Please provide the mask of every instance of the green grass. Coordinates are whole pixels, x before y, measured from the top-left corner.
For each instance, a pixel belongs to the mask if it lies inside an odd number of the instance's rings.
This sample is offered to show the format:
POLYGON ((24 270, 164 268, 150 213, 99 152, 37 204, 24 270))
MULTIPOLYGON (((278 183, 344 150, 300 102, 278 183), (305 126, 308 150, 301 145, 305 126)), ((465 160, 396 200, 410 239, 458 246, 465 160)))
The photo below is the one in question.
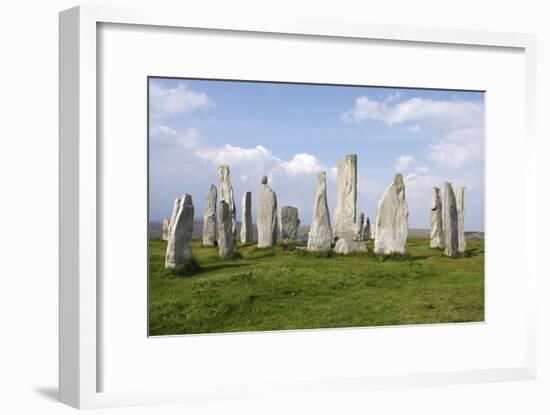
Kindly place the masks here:
POLYGON ((238 256, 220 260, 215 247, 202 247, 200 241, 193 241, 193 254, 198 264, 180 275, 164 268, 165 241, 153 238, 149 243, 149 317, 151 335, 164 335, 339 327, 351 327, 427 323, 472 322, 484 320, 484 241, 469 241, 467 253, 457 258, 447 258, 438 250, 429 249, 427 239, 413 239, 408 241, 407 254, 393 257, 375 256, 371 251, 361 254, 324 256, 312 254, 298 248, 299 243, 281 244, 271 248, 259 249, 254 244, 238 245, 238 256))

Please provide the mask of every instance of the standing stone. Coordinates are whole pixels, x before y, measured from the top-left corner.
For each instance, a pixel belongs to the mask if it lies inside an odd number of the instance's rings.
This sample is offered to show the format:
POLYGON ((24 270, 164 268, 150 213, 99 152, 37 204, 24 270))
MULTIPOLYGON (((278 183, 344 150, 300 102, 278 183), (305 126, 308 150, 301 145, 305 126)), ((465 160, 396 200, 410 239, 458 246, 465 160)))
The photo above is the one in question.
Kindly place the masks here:
POLYGON ((401 174, 396 174, 393 182, 386 190, 378 204, 378 210, 376 220, 376 230, 374 248, 374 253, 387 255, 393 253, 404 254, 406 251, 406 243, 408 232, 408 207, 405 198, 405 185, 401 174))
POLYGON ((220 182, 220 201, 226 201, 229 206, 232 225, 233 238, 236 238, 236 208, 233 189, 230 178, 230 170, 228 165, 221 165, 218 170, 218 174, 220 182))
POLYGON ((169 221, 168 228, 168 239, 166 240, 169 240, 170 234, 178 212, 180 207, 181 202, 182 198, 176 198, 174 201, 172 213, 169 221))
POLYGON ((193 232, 193 225, 194 209, 191 195, 185 193, 178 204, 178 210, 173 221, 167 246, 165 261, 165 268, 173 268, 177 265, 183 263, 184 261, 192 258, 192 251, 191 244, 193 232))
POLYGON ((169 219, 163 219, 162 224, 162 238, 163 240, 168 241, 169 237, 169 226, 170 222, 169 219))
POLYGON ((431 226, 430 239, 430 248, 436 248, 443 249, 445 246, 445 237, 443 227, 443 217, 442 204, 440 194, 440 190, 438 187, 434 187, 432 193, 432 201, 430 211, 430 222, 431 226))
POLYGON ((233 221, 229 204, 225 200, 221 200, 218 212, 218 243, 219 255, 221 258, 233 255, 234 249, 234 240, 232 226, 233 221))
POLYGON ((367 248, 365 242, 357 241, 353 241, 347 238, 339 238, 335 244, 333 250, 335 253, 347 255, 347 254, 355 252, 367 252, 367 248))
POLYGON ((277 200, 275 192, 267 185, 268 180, 266 176, 263 176, 261 182, 259 193, 258 209, 257 214, 258 244, 259 249, 272 246, 276 244, 278 231, 277 208, 277 200))
POLYGON ((286 206, 281 209, 281 235, 282 239, 287 240, 296 240, 300 223, 298 215, 298 208, 290 206, 286 206))
POLYGON ((217 196, 217 189, 215 185, 211 185, 209 192, 206 199, 203 211, 203 222, 202 237, 204 246, 214 246, 217 239, 217 214, 216 210, 217 196))
POLYGON ((317 183, 317 189, 314 202, 312 223, 311 224, 308 238, 307 251, 331 251, 332 233, 329 212, 327 201, 326 186, 326 174, 324 171, 319 173, 317 183))
POLYGON ((357 187, 357 154, 351 154, 337 161, 337 202, 334 214, 334 218, 333 239, 346 238, 353 240, 356 235, 356 225, 355 227, 356 215, 357 187))
POLYGON ((458 252, 463 253, 466 249, 466 244, 464 228, 464 199, 465 187, 460 187, 457 192, 456 197, 457 208, 458 224, 458 252))
POLYGON ((355 235, 354 240, 358 241, 362 241, 365 240, 364 237, 364 228, 365 224, 364 219, 364 213, 360 213, 359 218, 359 219, 355 224, 356 231, 355 235))
POLYGON ((373 233, 371 227, 370 219, 371 218, 367 217, 366 222, 364 226, 364 240, 371 240, 372 238, 373 233))
POLYGON ((455 195, 451 184, 447 182, 445 184, 445 200, 444 211, 445 233, 445 255, 450 256, 456 256, 458 253, 458 246, 459 242, 458 233, 458 215, 455 195))
POLYGON ((240 236, 241 242, 244 244, 252 242, 253 238, 253 230, 251 208, 251 192, 244 192, 242 199, 242 216, 240 236))

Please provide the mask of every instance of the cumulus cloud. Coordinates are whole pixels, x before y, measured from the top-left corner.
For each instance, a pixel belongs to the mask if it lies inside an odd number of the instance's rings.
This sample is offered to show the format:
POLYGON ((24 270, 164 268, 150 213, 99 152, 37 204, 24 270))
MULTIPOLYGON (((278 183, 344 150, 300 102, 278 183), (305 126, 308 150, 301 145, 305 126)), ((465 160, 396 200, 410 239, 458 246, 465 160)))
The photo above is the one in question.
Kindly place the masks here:
POLYGON ((430 145, 429 150, 429 158, 439 165, 455 169, 460 168, 472 163, 478 162, 483 160, 484 153, 483 142, 483 128, 471 127, 473 128, 463 128, 450 131, 441 139, 430 145))
POLYGON ((415 159, 412 155, 402 155, 396 159, 395 167, 395 171, 399 173, 402 173, 408 170, 410 166, 414 163, 415 159))
POLYGON ((436 100, 416 97, 411 99, 393 104, 396 99, 382 101, 372 100, 367 95, 356 98, 353 108, 341 114, 341 121, 348 123, 361 123, 367 120, 375 120, 383 122, 390 126, 411 121, 420 121, 435 124, 443 124, 450 127, 460 127, 478 125, 483 121, 483 105, 477 102, 461 100, 436 100))
POLYGON ((151 116, 154 119, 158 119, 165 118, 181 114, 189 114, 196 110, 210 108, 215 105, 204 92, 196 92, 190 89, 183 83, 179 83, 174 87, 168 87, 152 81, 149 85, 150 106, 151 116))
MULTIPOLYGON (((366 96, 357 97, 353 108, 341 114, 341 120, 346 123, 352 123, 359 124, 367 120, 375 120, 390 126, 401 124, 405 124, 404 130, 410 132, 418 132, 422 130, 421 124, 432 125, 443 131, 442 136, 435 138, 427 150, 428 158, 439 165, 452 169, 457 169, 483 160, 484 114, 484 107, 482 102, 455 99, 445 100, 438 100, 415 97, 398 103, 399 96, 391 95, 384 100, 374 100, 366 96), (405 125, 415 122, 410 126, 405 125)), ((410 163, 407 158, 396 163, 396 170, 400 171, 406 169, 410 163)))
POLYGON ((155 125, 150 128, 150 137, 155 143, 167 145, 172 144, 178 145, 188 149, 195 148, 202 144, 200 132, 197 128, 189 128, 182 131, 177 131, 164 125, 155 125))

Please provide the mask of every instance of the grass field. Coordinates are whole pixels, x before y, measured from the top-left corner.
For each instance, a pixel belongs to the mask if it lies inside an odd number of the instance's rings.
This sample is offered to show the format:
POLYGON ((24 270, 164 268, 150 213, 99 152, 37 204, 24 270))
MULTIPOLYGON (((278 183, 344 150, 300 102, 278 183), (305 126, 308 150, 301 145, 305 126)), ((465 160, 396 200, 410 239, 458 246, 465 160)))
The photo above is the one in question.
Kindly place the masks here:
POLYGON ((428 239, 408 239, 408 255, 386 258, 369 253, 344 256, 318 257, 296 248, 295 244, 279 244, 275 247, 259 250, 254 244, 237 245, 241 258, 220 260, 217 255, 217 248, 201 246, 200 241, 193 241, 193 253, 203 270, 191 276, 178 276, 164 268, 166 241, 152 238, 149 242, 149 313, 150 335, 161 335, 338 327, 350 327, 429 323, 470 322, 484 321, 484 241, 468 241, 468 250, 461 258, 447 258, 438 250, 428 249, 428 239))

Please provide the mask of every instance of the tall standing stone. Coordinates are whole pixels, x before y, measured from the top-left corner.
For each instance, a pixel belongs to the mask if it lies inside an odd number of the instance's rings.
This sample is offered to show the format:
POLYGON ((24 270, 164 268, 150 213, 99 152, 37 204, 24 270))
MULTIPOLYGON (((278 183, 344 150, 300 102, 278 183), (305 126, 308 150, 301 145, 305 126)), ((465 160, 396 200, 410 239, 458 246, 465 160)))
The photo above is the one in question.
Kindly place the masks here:
POLYGON ((168 240, 176 218, 177 214, 179 210, 182 199, 177 197, 174 201, 172 213, 169 221, 168 228, 168 240))
POLYGON ((296 240, 300 223, 298 215, 298 208, 290 206, 286 206, 281 209, 281 235, 282 239, 287 240, 296 240))
POLYGON ((327 201, 326 186, 326 174, 324 171, 319 173, 317 183, 317 188, 313 210, 313 217, 308 236, 307 251, 331 251, 332 233, 329 212, 327 201))
POLYGON ((163 219, 162 224, 162 239, 166 241, 168 241, 169 237, 169 229, 170 223, 169 219, 163 219))
POLYGON ((252 242, 253 238, 253 230, 251 208, 251 192, 244 192, 242 199, 242 215, 240 235, 241 242, 243 244, 252 242))
POLYGON ((266 176, 263 176, 261 182, 259 194, 257 217, 258 241, 258 247, 263 248, 272 246, 276 244, 278 231, 277 206, 277 200, 275 192, 267 185, 268 180, 266 176))
POLYGON ((432 201, 430 211, 430 222, 431 226, 430 239, 430 248, 437 248, 441 249, 445 247, 445 237, 443 227, 443 214, 441 198, 440 193, 440 189, 437 187, 433 187, 432 192, 432 201))
POLYGON ((374 248, 374 253, 387 255, 394 253, 402 254, 406 252, 406 242, 408 234, 408 207, 405 198, 405 185, 401 174, 396 174, 393 183, 387 188, 378 204, 378 210, 376 220, 376 230, 374 248))
POLYGON ((225 257, 230 256, 234 253, 234 240, 232 226, 233 221, 229 204, 223 199, 220 203, 218 213, 218 243, 219 255, 221 258, 225 257))
POLYGON ((356 215, 357 187, 357 154, 351 154, 337 161, 337 202, 334 215, 333 239, 344 238, 353 240, 356 235, 356 225, 355 227, 356 215))
POLYGON ((217 239, 217 210, 216 206, 217 200, 217 190, 216 186, 212 184, 206 199, 203 211, 203 222, 202 237, 204 246, 214 246, 217 239))
POLYGON ((233 189, 230 178, 230 171, 229 166, 224 164, 220 166, 218 170, 218 174, 220 182, 220 201, 226 201, 229 207, 232 224, 233 239, 236 237, 236 208, 233 189))
POLYGON ((165 268, 173 268, 188 259, 192 258, 192 251, 191 244, 193 232, 193 225, 194 209, 191 195, 184 194, 180 201, 170 232, 165 259, 165 268))
POLYGON ((447 182, 445 184, 445 199, 444 212, 445 234, 445 255, 450 256, 456 256, 458 253, 458 246, 459 242, 458 233, 458 217, 457 206, 454 192, 451 184, 447 182))
POLYGON ((460 187, 457 192, 456 196, 458 224, 458 252, 463 253, 466 249, 466 244, 464 228, 464 199, 465 187, 460 187))

